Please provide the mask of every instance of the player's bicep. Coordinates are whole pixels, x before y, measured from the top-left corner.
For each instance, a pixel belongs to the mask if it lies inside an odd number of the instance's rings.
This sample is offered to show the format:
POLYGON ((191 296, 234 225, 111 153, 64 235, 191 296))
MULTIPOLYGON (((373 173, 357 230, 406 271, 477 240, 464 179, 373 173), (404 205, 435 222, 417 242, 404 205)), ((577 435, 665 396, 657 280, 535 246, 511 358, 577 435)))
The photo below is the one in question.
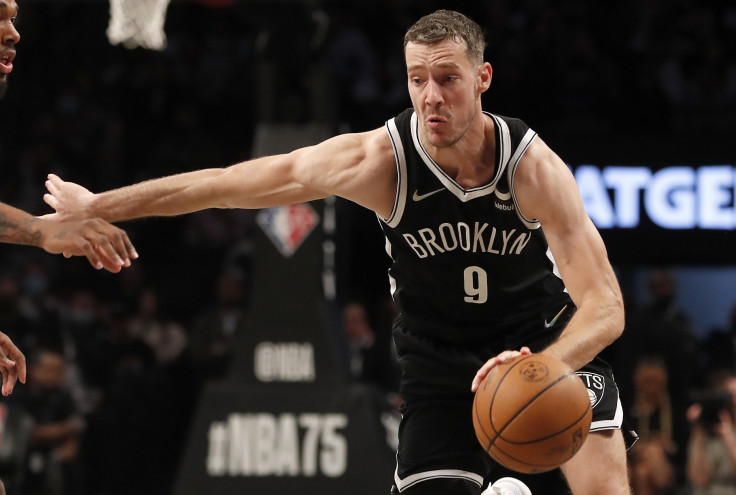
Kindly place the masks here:
POLYGON ((366 133, 340 135, 316 146, 303 150, 297 161, 295 170, 298 182, 308 188, 318 190, 328 195, 336 195, 356 203, 386 217, 390 212, 394 201, 397 178, 393 150, 387 134, 384 129, 380 128, 366 133))

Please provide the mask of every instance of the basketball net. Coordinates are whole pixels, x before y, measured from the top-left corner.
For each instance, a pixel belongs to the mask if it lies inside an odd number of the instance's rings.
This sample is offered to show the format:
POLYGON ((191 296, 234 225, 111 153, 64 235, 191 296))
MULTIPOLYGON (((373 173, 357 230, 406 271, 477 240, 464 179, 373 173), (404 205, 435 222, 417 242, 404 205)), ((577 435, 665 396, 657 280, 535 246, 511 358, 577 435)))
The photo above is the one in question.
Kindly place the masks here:
POLYGON ((166 13, 170 0, 110 0, 110 19, 107 31, 107 37, 111 44, 120 44, 129 49, 139 47, 156 50, 163 50, 166 44, 166 36, 164 30, 164 25, 166 13))

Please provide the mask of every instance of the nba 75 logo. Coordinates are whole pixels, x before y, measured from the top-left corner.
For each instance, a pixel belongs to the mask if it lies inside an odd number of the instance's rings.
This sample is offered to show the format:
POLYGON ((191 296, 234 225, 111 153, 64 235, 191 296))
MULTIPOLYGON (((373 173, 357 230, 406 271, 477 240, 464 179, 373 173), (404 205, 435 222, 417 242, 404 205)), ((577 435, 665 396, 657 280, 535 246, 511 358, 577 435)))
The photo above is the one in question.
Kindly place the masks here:
POLYGON ((534 382, 540 381, 545 379, 548 375, 549 371, 546 365, 539 361, 529 360, 523 364, 520 369, 519 372, 526 380, 534 382))
POLYGON ((309 204, 304 203, 269 208, 261 210, 256 217, 256 221, 283 256, 289 258, 298 249, 319 221, 319 216, 309 204))

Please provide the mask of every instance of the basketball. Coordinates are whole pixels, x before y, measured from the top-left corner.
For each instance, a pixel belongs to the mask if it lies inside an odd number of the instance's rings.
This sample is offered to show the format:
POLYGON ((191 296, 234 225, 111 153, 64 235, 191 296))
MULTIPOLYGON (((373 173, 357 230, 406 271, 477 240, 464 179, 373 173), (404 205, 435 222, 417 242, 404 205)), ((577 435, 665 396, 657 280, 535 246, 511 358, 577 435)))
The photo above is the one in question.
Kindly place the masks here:
POLYGON ((483 380, 476 391, 473 407, 473 422, 477 438, 484 449, 495 461, 507 468, 522 473, 538 473, 555 469, 575 455, 580 449, 587 438, 592 418, 592 407, 586 387, 576 373, 565 363, 555 358, 541 354, 519 356, 494 368, 483 380))

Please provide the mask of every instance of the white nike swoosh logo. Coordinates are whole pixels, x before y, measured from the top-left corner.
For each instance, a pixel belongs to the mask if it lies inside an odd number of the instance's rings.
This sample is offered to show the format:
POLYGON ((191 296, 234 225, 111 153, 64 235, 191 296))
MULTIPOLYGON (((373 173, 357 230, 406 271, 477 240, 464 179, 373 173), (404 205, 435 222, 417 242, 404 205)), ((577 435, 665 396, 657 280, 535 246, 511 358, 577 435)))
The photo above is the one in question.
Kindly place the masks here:
POLYGON ((420 201, 426 198, 444 190, 446 190, 444 188, 440 188, 440 189, 424 194, 420 195, 416 189, 414 193, 412 199, 415 201, 420 201))
POLYGON ((566 305, 548 322, 545 318, 544 326, 545 324, 545 328, 549 328, 553 326, 558 319, 563 313, 567 307, 567 305, 566 305))

